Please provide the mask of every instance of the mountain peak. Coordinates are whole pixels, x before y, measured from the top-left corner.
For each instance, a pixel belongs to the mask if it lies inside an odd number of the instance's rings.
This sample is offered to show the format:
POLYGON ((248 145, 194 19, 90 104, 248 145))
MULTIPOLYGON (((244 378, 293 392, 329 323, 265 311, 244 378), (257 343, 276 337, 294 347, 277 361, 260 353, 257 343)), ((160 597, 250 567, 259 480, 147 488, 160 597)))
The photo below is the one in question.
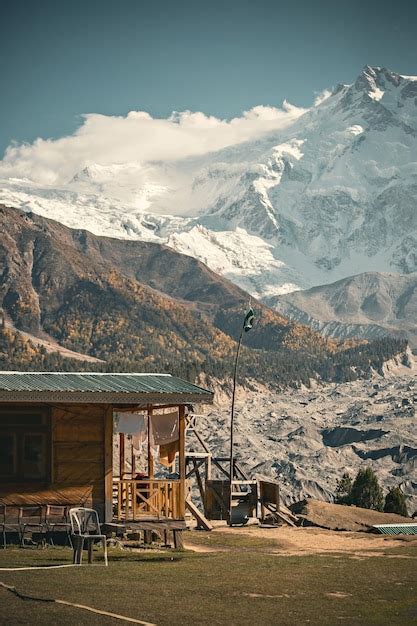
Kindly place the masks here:
POLYGON ((71 181, 72 182, 84 182, 92 180, 95 178, 96 168, 95 164, 91 165, 88 165, 83 168, 74 175, 71 181))
POLYGON ((386 68, 382 67, 365 65, 361 73, 355 82, 354 85, 355 90, 366 93, 372 100, 379 101, 387 90, 394 88, 398 88, 405 79, 405 77, 386 68))

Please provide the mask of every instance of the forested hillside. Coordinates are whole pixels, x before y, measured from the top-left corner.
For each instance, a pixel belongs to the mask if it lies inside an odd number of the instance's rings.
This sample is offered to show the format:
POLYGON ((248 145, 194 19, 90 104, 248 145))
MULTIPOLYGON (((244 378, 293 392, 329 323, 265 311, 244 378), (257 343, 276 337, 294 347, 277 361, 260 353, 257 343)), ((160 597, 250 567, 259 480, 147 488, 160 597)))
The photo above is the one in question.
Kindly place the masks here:
MULTIPOLYGON (((0 245, 0 304, 15 327, 35 334, 46 333, 66 348, 102 359, 105 363, 84 363, 49 354, 20 337, 16 331, 4 330, 1 337, 1 367, 5 369, 90 369, 112 371, 167 371, 194 381, 201 373, 220 379, 230 377, 237 339, 249 295, 214 273, 197 261, 160 245, 96 237, 84 231, 74 231, 49 220, 3 207, 0 211, 0 225, 4 234, 0 245)), ((343 380, 369 375, 371 368, 381 368, 384 361, 405 350, 404 341, 382 340, 374 344, 340 343, 324 338, 309 328, 288 320, 260 303, 252 301, 256 316, 255 328, 246 335, 241 364, 242 377, 253 378, 269 384, 284 385, 308 384, 310 379, 343 380)))

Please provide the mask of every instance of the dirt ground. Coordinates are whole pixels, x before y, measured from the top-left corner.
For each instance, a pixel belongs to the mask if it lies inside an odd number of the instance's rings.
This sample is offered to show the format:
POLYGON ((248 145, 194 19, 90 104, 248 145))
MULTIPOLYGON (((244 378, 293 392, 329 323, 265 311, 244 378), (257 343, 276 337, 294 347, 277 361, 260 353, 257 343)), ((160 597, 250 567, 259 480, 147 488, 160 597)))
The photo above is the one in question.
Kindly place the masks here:
MULTIPOLYGON (((334 531, 312 527, 301 527, 295 528, 284 526, 276 528, 263 528, 255 525, 229 528, 224 522, 219 522, 211 532, 214 536, 213 546, 208 545, 210 540, 199 542, 200 531, 191 531, 185 535, 185 547, 196 552, 211 552, 227 550, 231 548, 229 538, 237 539, 245 536, 265 542, 265 550, 270 554, 276 554, 282 556, 300 556, 312 554, 336 555, 342 554, 357 558, 388 556, 393 559, 403 555, 391 554, 387 555, 387 550, 404 546, 417 546, 417 536, 405 536, 391 537, 360 532, 352 532, 334 531), (224 538, 224 546, 220 539, 224 538)), ((209 533, 205 533, 205 538, 209 537, 209 533)))

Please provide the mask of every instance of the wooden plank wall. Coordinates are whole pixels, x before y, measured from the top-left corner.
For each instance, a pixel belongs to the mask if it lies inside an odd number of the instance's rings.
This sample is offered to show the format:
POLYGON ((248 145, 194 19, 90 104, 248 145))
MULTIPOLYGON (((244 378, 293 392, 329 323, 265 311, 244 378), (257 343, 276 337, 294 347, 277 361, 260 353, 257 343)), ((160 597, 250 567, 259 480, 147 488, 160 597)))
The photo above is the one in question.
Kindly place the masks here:
POLYGON ((52 449, 51 480, 49 485, 0 483, 0 503, 25 505, 30 504, 60 504, 92 507, 98 510, 102 520, 111 517, 110 499, 112 474, 111 452, 112 412, 110 407, 102 405, 57 405, 51 407, 51 439, 52 449))
POLYGON ((104 488, 104 452, 106 407, 98 405, 68 405, 52 408, 52 434, 53 448, 52 471, 52 488, 63 494, 68 504, 77 504, 97 509, 103 516, 105 499, 104 488))

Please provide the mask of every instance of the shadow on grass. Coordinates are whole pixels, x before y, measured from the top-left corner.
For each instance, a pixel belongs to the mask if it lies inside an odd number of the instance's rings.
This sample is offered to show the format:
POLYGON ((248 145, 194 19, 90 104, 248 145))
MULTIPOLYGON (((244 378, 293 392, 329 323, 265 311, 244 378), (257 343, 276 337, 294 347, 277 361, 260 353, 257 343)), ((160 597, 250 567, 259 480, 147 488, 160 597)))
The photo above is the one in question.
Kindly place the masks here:
MULTIPOLYGON (((72 549, 59 547, 49 547, 45 549, 38 549, 13 547, 9 547, 4 550, 0 550, 0 569, 5 568, 34 567, 53 568, 59 565, 71 565, 73 554, 72 549)), ((150 564, 167 563, 174 563, 179 562, 185 559, 197 559, 206 556, 205 554, 200 554, 184 550, 168 550, 165 552, 158 551, 140 552, 128 550, 112 549, 110 548, 108 552, 109 564, 134 563, 146 563, 150 564)), ((94 553, 93 565, 103 565, 104 561, 102 550, 96 550, 94 553)), ((87 558, 87 551, 84 552, 83 558, 82 567, 88 567, 87 558)))

